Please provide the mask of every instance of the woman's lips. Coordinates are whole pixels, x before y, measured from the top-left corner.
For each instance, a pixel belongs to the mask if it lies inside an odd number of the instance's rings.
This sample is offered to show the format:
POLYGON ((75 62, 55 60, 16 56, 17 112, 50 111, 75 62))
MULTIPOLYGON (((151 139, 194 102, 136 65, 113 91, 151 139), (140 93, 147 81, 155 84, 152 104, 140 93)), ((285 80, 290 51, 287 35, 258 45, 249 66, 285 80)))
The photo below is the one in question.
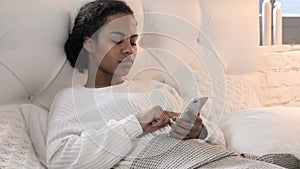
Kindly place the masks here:
POLYGON ((127 67, 131 67, 132 66, 134 61, 133 57, 127 56, 129 57, 124 58, 124 59, 119 61, 120 64, 126 66, 127 67))
POLYGON ((133 61, 122 61, 121 64, 126 66, 131 67, 133 65, 133 61))

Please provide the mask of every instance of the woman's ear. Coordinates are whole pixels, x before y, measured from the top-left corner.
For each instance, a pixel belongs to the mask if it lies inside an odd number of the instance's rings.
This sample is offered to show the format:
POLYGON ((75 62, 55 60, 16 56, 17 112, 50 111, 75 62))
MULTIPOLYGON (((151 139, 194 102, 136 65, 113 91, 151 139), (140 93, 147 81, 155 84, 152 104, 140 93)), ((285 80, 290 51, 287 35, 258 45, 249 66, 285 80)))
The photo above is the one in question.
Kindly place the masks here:
POLYGON ((92 38, 88 37, 85 37, 83 44, 83 45, 85 49, 88 53, 94 53, 95 49, 95 42, 92 38))

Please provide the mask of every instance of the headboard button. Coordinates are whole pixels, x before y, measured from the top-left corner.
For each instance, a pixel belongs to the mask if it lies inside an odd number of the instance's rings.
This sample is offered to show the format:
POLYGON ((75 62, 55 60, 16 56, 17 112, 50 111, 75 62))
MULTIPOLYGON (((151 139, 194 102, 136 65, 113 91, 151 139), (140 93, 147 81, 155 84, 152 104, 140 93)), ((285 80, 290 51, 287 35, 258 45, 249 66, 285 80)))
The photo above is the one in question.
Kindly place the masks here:
POLYGON ((34 96, 29 96, 28 99, 30 101, 34 100, 34 96))

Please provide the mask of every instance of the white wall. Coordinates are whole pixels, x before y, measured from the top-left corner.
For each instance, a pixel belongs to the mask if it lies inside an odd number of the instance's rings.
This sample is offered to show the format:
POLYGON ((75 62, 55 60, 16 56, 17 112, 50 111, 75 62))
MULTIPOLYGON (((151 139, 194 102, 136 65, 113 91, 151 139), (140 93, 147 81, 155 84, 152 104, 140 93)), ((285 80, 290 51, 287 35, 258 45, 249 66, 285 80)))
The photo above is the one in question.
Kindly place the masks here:
POLYGON ((275 106, 279 105, 288 106, 300 106, 300 51, 289 51, 285 52, 268 52, 260 54, 260 63, 258 69, 258 74, 260 78, 260 87, 262 94, 262 101, 264 106, 275 106))

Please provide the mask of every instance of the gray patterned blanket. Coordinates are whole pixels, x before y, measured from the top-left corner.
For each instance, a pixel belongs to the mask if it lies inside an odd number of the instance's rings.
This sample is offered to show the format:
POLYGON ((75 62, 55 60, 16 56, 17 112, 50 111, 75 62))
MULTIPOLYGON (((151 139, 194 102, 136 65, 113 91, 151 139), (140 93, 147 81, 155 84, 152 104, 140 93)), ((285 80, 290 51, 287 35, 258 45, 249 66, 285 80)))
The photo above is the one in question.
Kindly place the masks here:
POLYGON ((191 169, 194 168, 207 168, 205 169, 214 168, 227 168, 242 169, 247 168, 260 169, 264 169, 268 168, 273 169, 279 169, 285 168, 278 165, 278 159, 282 161, 284 165, 288 159, 289 163, 293 163, 292 167, 299 167, 299 159, 295 158, 289 158, 292 156, 285 156, 281 155, 280 158, 275 158, 278 156, 264 156, 263 158, 259 159, 261 157, 245 155, 241 156, 231 151, 226 150, 224 147, 213 145, 193 139, 191 140, 180 140, 168 137, 166 134, 155 137, 150 142, 134 161, 131 166, 132 169, 137 168, 149 169, 170 168, 174 169, 177 168, 191 169))

